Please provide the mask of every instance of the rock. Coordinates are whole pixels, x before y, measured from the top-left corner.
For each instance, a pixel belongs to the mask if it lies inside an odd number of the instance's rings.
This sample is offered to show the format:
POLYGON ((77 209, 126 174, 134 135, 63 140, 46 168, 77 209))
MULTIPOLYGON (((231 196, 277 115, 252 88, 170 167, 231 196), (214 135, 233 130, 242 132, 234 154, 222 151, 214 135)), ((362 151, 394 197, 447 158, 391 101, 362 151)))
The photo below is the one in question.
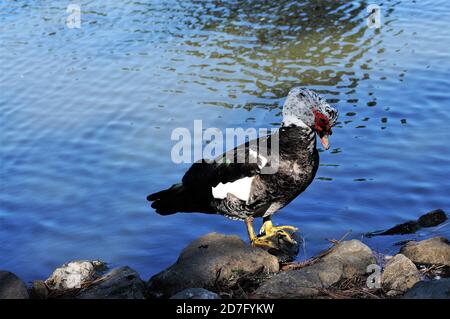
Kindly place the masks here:
POLYGON ((429 239, 418 242, 409 242, 401 248, 400 253, 404 255, 412 261, 417 264, 438 264, 443 265, 450 266, 450 245, 449 241, 445 238, 441 237, 437 237, 429 239))
POLYGON ((112 270, 108 273, 100 278, 97 279, 87 287, 82 289, 76 294, 75 298, 80 299, 143 299, 145 294, 145 284, 141 279, 138 273, 129 267, 120 267, 112 270))
POLYGON ((29 295, 25 283, 21 279, 11 272, 0 270, 0 299, 28 299, 29 295))
POLYGON ((340 262, 343 266, 343 278, 351 278, 357 276, 365 275, 367 271, 367 266, 371 264, 376 264, 376 260, 370 248, 358 240, 351 240, 343 242, 333 249, 333 251, 327 255, 322 259, 323 262, 327 262, 332 260, 336 260, 340 262))
POLYGON ((389 296, 394 296, 405 292, 412 287, 418 282, 420 281, 420 274, 417 268, 413 262, 402 254, 398 254, 391 258, 387 263, 381 277, 381 283, 383 288, 389 296))
POLYGON ((62 290, 74 288, 80 288, 83 284, 94 280, 100 276, 100 270, 104 270, 106 266, 103 262, 97 261, 74 261, 63 265, 53 271, 52 275, 44 283, 51 289, 62 290))
POLYGON ((427 227, 433 227, 438 225, 442 223, 448 219, 446 213, 442 209, 438 209, 429 212, 423 215, 416 221, 408 221, 404 223, 395 226, 387 230, 377 231, 365 234, 366 237, 370 237, 386 235, 397 235, 412 234, 422 228, 427 227))
POLYGON ((290 270, 277 274, 267 281, 265 282, 254 292, 253 297, 260 298, 307 298, 315 296, 319 294, 321 288, 326 288, 339 281, 343 275, 343 264, 335 260, 331 260, 326 262, 322 261, 312 265, 296 270, 290 270))
POLYGON ((148 291, 150 295, 156 297, 171 296, 178 292, 191 287, 198 287, 208 289, 214 288, 217 281, 226 281, 231 283, 239 278, 240 276, 259 273, 263 267, 267 273, 279 271, 279 264, 276 257, 259 248, 254 248, 244 242, 237 236, 228 236, 216 233, 212 233, 195 240, 184 249, 180 255, 176 263, 151 278, 148 283, 148 291))
POLYGON ((179 292, 170 298, 171 299, 221 299, 219 295, 215 293, 205 289, 201 288, 189 288, 179 292))
POLYGON ((385 231, 375 232, 367 234, 365 235, 368 237, 380 236, 389 235, 399 235, 412 234, 416 232, 421 228, 417 221, 410 221, 400 224, 399 224, 385 231))
POLYGON ((43 280, 36 280, 32 282, 31 297, 34 299, 47 299, 49 292, 48 288, 43 280))
POLYGON ((306 267, 301 269, 285 271, 275 275, 270 279, 262 284, 254 293, 252 296, 253 298, 284 299, 307 298, 315 296, 320 293, 320 288, 323 287, 319 276, 316 271, 310 269, 310 267, 306 267))
POLYGON ((450 299, 450 278, 445 279, 434 280, 428 281, 423 281, 419 282, 401 298, 408 299, 450 299))
POLYGON ((394 290, 389 290, 386 294, 387 297, 397 297, 400 293, 398 291, 394 290))
POLYGON ((444 222, 448 219, 448 217, 445 212, 441 209, 437 209, 430 212, 426 214, 421 216, 418 220, 418 224, 422 227, 434 227, 444 222))
POLYGON ((307 267, 309 271, 317 274, 319 279, 321 283, 321 286, 325 288, 330 286, 336 283, 342 279, 347 277, 344 274, 344 264, 337 260, 331 259, 326 261, 322 261, 307 267))
POLYGON ((308 298, 313 297, 319 294, 321 289, 327 288, 343 279, 366 275, 367 266, 375 263, 375 259, 370 248, 357 240, 351 240, 343 242, 337 246, 328 254, 316 263, 297 270, 289 270, 275 275, 264 283, 254 292, 253 297, 258 298, 308 298))

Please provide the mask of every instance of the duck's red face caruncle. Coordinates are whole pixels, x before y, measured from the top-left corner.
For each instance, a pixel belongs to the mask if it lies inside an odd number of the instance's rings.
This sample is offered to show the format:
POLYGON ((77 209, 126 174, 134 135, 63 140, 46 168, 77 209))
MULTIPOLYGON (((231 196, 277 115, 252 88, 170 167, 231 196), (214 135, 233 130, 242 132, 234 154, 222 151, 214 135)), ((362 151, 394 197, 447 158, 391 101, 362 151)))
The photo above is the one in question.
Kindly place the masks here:
POLYGON ((315 119, 314 124, 314 128, 316 132, 319 136, 322 144, 325 150, 328 150, 330 147, 329 140, 329 136, 332 135, 332 125, 328 116, 322 113, 315 109, 313 111, 315 119))

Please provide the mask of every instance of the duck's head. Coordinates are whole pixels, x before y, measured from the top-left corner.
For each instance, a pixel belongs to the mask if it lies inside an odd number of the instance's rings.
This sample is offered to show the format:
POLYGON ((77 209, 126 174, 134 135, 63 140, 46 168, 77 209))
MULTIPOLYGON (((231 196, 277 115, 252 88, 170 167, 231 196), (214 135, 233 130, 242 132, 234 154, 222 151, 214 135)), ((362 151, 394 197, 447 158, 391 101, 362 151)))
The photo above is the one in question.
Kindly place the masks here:
POLYGON ((290 90, 283 107, 283 121, 282 126, 286 127, 290 126, 307 127, 316 132, 319 136, 322 144, 325 149, 329 149, 329 137, 332 133, 332 127, 336 124, 338 116, 338 110, 332 107, 320 96, 316 93, 308 89, 296 87, 290 90))

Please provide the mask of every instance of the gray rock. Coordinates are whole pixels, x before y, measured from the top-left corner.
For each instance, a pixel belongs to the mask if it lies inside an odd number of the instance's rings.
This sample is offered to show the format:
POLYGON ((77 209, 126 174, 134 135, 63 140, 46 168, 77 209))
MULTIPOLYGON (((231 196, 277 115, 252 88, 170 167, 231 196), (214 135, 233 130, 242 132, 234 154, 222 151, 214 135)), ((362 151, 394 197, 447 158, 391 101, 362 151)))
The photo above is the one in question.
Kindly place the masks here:
POLYGON ((381 277, 381 283, 383 288, 389 296, 393 296, 401 294, 405 292, 409 289, 413 287, 416 283, 420 281, 420 274, 417 268, 413 262, 402 254, 398 254, 391 259, 390 259, 386 265, 381 277))
POLYGON ((32 282, 31 297, 34 299, 47 299, 48 295, 49 295, 49 291, 44 281, 40 280, 36 280, 32 282))
POLYGON ((311 267, 306 267, 301 269, 285 271, 275 275, 270 279, 262 284, 254 293, 252 297, 258 298, 279 299, 309 298, 318 295, 323 286, 317 273, 309 268, 311 267))
POLYGON ((51 289, 62 290, 74 288, 81 288, 82 285, 95 279, 100 277, 100 270, 102 270, 106 267, 105 264, 99 261, 74 261, 65 264, 58 268, 54 270, 50 277, 44 283, 51 289))
POLYGON ((327 288, 343 279, 366 274, 367 266, 376 262, 370 248, 357 240, 351 240, 343 242, 333 249, 329 254, 322 258, 319 262, 297 270, 290 270, 275 275, 260 286, 254 293, 253 297, 260 298, 308 298, 313 297, 319 294, 321 289, 327 288))
POLYGON ((376 260, 370 248, 358 240, 348 240, 350 241, 345 241, 338 245, 332 252, 325 256, 322 260, 324 262, 328 262, 334 260, 340 262, 343 266, 343 278, 352 278, 352 277, 365 275, 367 271, 367 266, 371 264, 376 264, 376 260))
POLYGON ((445 238, 441 237, 437 237, 429 239, 418 242, 409 242, 401 248, 400 253, 404 255, 412 261, 417 264, 440 264, 450 266, 450 245, 449 241, 445 238))
POLYGON ((273 256, 261 249, 252 247, 244 242, 237 236, 228 236, 216 233, 212 233, 195 240, 184 249, 175 264, 151 278, 148 283, 148 290, 149 294, 156 297, 171 296, 180 291, 191 287, 212 288, 217 281, 226 281, 231 283, 242 275, 247 274, 254 274, 261 271, 262 267, 268 273, 279 271, 279 264, 277 258, 273 256))
POLYGON ((189 288, 179 292, 170 298, 171 299, 221 299, 221 297, 217 294, 208 290, 201 288, 189 288))
POLYGON ((450 278, 445 279, 434 280, 428 281, 423 281, 419 282, 401 298, 408 299, 450 299, 450 278))
POLYGON ((340 261, 333 259, 329 259, 331 260, 321 261, 306 268, 311 272, 316 273, 321 283, 321 286, 325 288, 330 286, 336 283, 345 277, 344 268, 344 264, 340 261))
POLYGON ((85 288, 81 289, 76 295, 75 298, 80 299, 143 299, 145 294, 145 284, 141 279, 138 273, 129 267, 120 267, 112 270, 105 275, 91 283, 85 288))
POLYGON ((29 295, 25 283, 21 279, 11 272, 5 271, 0 270, 0 299, 28 299, 29 295))
POLYGON ((296 270, 290 270, 277 274, 267 281, 265 282, 254 292, 253 297, 262 298, 307 298, 315 296, 320 293, 320 289, 328 287, 337 282, 343 278, 343 264, 335 260, 330 260, 326 262, 322 261, 312 265, 296 270))

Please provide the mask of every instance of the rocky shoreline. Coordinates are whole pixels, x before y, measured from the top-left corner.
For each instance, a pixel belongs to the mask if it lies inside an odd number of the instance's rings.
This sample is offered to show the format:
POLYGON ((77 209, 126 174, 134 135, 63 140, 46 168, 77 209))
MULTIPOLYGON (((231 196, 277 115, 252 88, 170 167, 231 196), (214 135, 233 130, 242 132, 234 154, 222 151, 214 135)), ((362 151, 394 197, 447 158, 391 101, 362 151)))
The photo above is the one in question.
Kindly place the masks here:
POLYGON ((45 280, 35 280, 29 287, 11 272, 0 270, 0 299, 52 299, 56 298, 73 299, 133 299, 156 298, 189 299, 249 298, 253 299, 282 298, 440 298, 450 299, 450 242, 446 238, 436 237, 420 241, 409 241, 403 244, 395 256, 382 256, 357 239, 333 241, 331 247, 317 256, 301 263, 281 264, 278 258, 262 249, 252 247, 237 236, 231 236, 215 233, 210 233, 191 242, 181 253, 177 261, 171 266, 144 282, 137 272, 127 266, 110 269, 102 261, 73 261, 59 267, 45 280))

